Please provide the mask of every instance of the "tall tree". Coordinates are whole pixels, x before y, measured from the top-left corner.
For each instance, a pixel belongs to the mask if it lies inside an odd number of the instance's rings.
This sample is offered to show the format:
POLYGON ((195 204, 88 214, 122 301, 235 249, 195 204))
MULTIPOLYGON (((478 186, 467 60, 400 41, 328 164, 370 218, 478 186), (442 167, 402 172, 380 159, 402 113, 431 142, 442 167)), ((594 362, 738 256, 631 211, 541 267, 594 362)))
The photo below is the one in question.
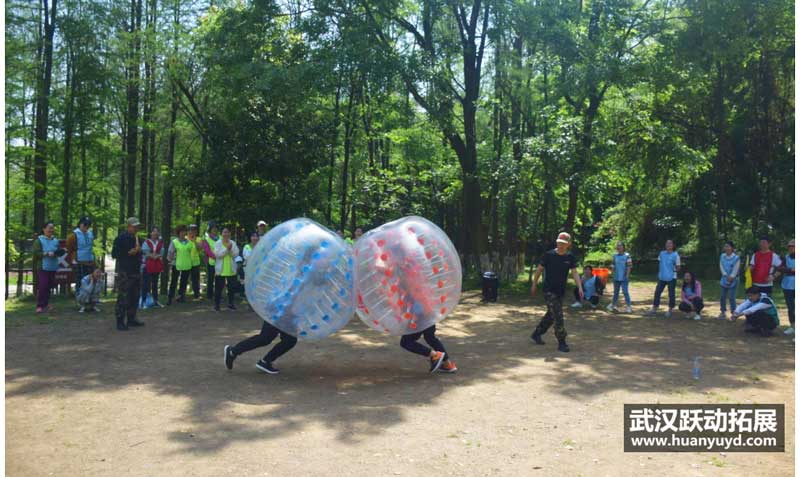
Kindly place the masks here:
POLYGON ((474 0, 470 3, 454 2, 443 4, 430 0, 422 0, 419 9, 410 14, 404 10, 404 4, 391 0, 372 5, 369 1, 362 4, 379 45, 388 53, 400 61, 398 70, 408 91, 438 126, 458 158, 462 173, 463 231, 462 248, 466 256, 481 253, 485 246, 486 234, 482 232, 481 221, 482 214, 481 193, 478 171, 477 136, 476 120, 480 96, 481 74, 487 37, 490 8, 490 1, 474 0), (406 33, 417 47, 413 53, 407 55, 404 40, 391 35, 394 28, 406 33), (461 82, 451 69, 457 58, 461 60, 461 82), (460 118, 455 108, 456 103, 460 108, 460 118), (449 40, 453 37, 457 38, 456 43, 449 40), (447 34, 454 30, 454 35, 447 34))
POLYGON ((35 141, 34 166, 34 228, 38 231, 44 226, 46 209, 45 204, 47 188, 47 158, 49 153, 48 142, 48 125, 53 62, 53 42, 56 26, 56 17, 58 0, 41 0, 41 9, 43 34, 41 38, 41 60, 37 66, 39 71, 37 83, 36 124, 35 141))
POLYGON ((130 7, 130 18, 128 34, 129 47, 127 67, 128 71, 127 94, 127 120, 126 155, 127 177, 126 185, 127 199, 127 215, 131 216, 135 215, 135 200, 137 155, 138 149, 140 66, 140 48, 141 38, 140 33, 142 10, 142 0, 131 0, 130 7))

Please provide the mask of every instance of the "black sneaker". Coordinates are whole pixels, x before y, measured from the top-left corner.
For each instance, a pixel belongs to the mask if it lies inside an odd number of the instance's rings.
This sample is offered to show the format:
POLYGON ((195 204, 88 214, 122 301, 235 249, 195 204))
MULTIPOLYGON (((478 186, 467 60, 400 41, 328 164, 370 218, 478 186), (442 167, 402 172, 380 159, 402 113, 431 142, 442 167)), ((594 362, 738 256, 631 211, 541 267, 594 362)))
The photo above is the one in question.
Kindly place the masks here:
POLYGON ((123 320, 117 320, 117 330, 122 331, 128 331, 129 329, 128 327, 123 320))
POLYGON ((536 344, 539 345, 543 345, 546 343, 541 339, 541 335, 537 333, 535 330, 531 336, 531 340, 536 344))
POLYGON ((220 312, 220 307, 218 305, 214 305, 214 308, 213 306, 214 311, 219 312, 220 312))
POLYGON ((271 365, 273 363, 269 363, 261 359, 256 364, 256 368, 268 374, 279 374, 279 370, 271 365))
POLYGON ((232 310, 236 310, 236 306, 234 304, 230 304, 226 307, 228 307, 228 309, 232 310))
POLYGON ((136 318, 130 318, 132 319, 128 319, 127 326, 130 327, 139 327, 144 326, 144 323, 135 319, 136 318))
POLYGON ((224 348, 224 364, 228 370, 232 370, 234 361, 236 357, 234 354, 230 345, 226 345, 224 348))
POLYGON ((561 340, 563 341, 559 341, 558 348, 559 351, 564 352, 568 352, 571 350, 570 349, 565 340, 561 340))
POLYGON ((761 336, 764 337, 768 337, 772 335, 772 330, 767 329, 765 328, 761 328, 760 331, 761 336))

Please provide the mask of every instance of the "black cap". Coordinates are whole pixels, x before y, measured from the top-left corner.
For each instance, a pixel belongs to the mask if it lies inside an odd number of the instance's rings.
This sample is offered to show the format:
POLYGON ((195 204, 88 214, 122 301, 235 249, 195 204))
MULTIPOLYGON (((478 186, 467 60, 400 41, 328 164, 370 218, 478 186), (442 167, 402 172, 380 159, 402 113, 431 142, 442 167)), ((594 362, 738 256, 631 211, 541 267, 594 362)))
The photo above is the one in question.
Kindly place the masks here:
POLYGON ((761 291, 758 287, 752 286, 746 290, 746 294, 760 294, 761 292, 761 291))
POLYGON ((768 235, 762 235, 759 237, 759 241, 763 240, 768 242, 772 242, 771 241, 768 235))
POLYGON ((87 226, 92 224, 92 223, 91 219, 87 216, 86 216, 79 218, 78 225, 84 224, 87 225, 87 226))

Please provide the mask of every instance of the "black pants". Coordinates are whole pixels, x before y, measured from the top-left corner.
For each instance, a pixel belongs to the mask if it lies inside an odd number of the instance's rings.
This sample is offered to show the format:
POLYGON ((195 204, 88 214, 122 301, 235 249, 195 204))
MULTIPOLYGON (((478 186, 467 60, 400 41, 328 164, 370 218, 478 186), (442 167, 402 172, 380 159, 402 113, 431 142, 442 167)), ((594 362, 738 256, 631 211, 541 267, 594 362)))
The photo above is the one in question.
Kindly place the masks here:
POLYGON ((142 301, 146 301, 148 294, 152 294, 153 299, 154 303, 158 303, 158 284, 160 273, 151 273, 143 272, 142 288, 141 297, 142 301))
POLYGON ((206 265, 206 271, 207 291, 206 295, 208 299, 213 299, 215 296, 215 265, 206 265))
POLYGON ((221 300, 223 288, 227 287, 228 295, 228 304, 233 306, 235 294, 238 289, 239 283, 235 275, 225 277, 219 276, 215 277, 215 290, 214 301, 216 306, 219 307, 221 300))
POLYGON ((668 287, 669 303, 669 310, 673 309, 675 306, 676 297, 675 293, 676 285, 676 279, 669 281, 665 281, 659 280, 655 291, 653 305, 654 308, 658 308, 660 306, 661 296, 665 287, 668 287))
MULTIPOLYGON (((599 295, 595 295, 588 299, 589 300, 591 304, 596 305, 598 304, 600 299, 599 295)), ((575 299, 575 301, 580 302, 581 302, 580 296, 576 287, 573 291, 575 299)))
POLYGON ((123 272, 119 272, 116 277, 118 293, 115 309, 115 314, 118 322, 123 323, 126 316, 129 322, 135 320, 138 307, 138 300, 140 295, 141 285, 141 274, 131 274, 123 272))
POLYGON ((193 293, 195 299, 200 298, 200 273, 201 265, 196 265, 198 266, 193 266, 191 270, 190 269, 191 286, 193 293))
POLYGON ((280 342, 269 351, 262 359, 266 362, 271 363, 290 350, 297 344, 297 338, 281 331, 264 321, 260 333, 244 340, 235 345, 232 349, 234 356, 237 356, 248 351, 261 347, 267 346, 280 334, 280 342))
POLYGON ((773 289, 773 286, 756 286, 760 293, 764 293, 771 297, 773 289))
POLYGON ((760 310, 752 314, 746 316, 746 324, 755 329, 768 331, 774 330, 777 326, 772 316, 767 313, 760 310))
POLYGON ((548 331, 551 326, 554 326, 554 334, 559 341, 565 341, 567 334, 565 327, 562 302, 563 296, 550 292, 544 292, 544 299, 548 310, 535 329, 533 334, 543 335, 548 331))
POLYGON ((432 349, 440 352, 447 353, 442 343, 435 335, 436 330, 436 326, 432 324, 432 326, 420 332, 402 336, 400 343, 401 347, 413 353, 428 357, 432 349), (418 344, 419 337, 424 337, 424 340, 432 347, 430 348, 419 343, 418 344))
POLYGON ((794 305, 795 307, 794 299, 795 289, 783 289, 783 292, 787 308, 788 308, 788 313, 791 326, 794 327, 794 305))
POLYGON ((172 270, 172 276, 170 281, 170 285, 168 293, 168 299, 171 300, 175 297, 176 289, 178 285, 178 281, 180 278, 180 283, 178 293, 178 298, 182 300, 185 298, 185 294, 187 282, 190 272, 189 270, 178 271, 173 265, 172 270))
POLYGON ((704 307, 703 301, 701 297, 696 297, 691 300, 692 304, 690 305, 682 301, 681 302, 678 307, 680 311, 686 312, 690 312, 693 310, 699 314, 704 307))

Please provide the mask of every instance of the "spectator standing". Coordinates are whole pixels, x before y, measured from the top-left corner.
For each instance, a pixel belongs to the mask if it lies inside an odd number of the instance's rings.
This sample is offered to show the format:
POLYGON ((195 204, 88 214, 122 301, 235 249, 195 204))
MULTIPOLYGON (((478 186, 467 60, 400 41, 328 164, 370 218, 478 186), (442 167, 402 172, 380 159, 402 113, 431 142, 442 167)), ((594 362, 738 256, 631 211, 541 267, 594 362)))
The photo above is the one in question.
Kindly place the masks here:
POLYGON ((76 282, 76 295, 80 288, 82 279, 87 275, 92 273, 95 267, 95 258, 93 248, 94 236, 90 227, 92 223, 89 217, 84 217, 80 218, 76 228, 67 237, 65 247, 69 255, 69 261, 73 266, 76 282))
POLYGON ((131 327, 143 326, 145 324, 136 319, 136 315, 141 288, 141 259, 142 255, 140 242, 137 233, 140 222, 136 217, 132 217, 127 220, 127 229, 115 239, 112 250, 112 256, 117 262, 117 273, 116 282, 118 293, 115 311, 118 331, 126 331, 131 327))
POLYGON ((37 304, 36 313, 53 312, 52 305, 49 304, 50 290, 55 284, 55 275, 59 267, 59 257, 64 255, 66 251, 59 248, 59 241, 54 234, 54 226, 53 222, 47 222, 42 230, 42 234, 37 237, 33 244, 33 251, 34 261, 38 268, 36 271, 37 277, 37 304))
POLYGON ((781 260, 778 254, 777 254, 770 249, 770 240, 768 236, 763 236, 759 238, 759 250, 754 253, 750 261, 750 266, 752 277, 752 286, 757 287, 761 292, 771 296, 773 289, 774 274, 776 270, 781 264, 781 260))
POLYGON ((727 319, 726 310, 726 305, 729 304, 731 313, 736 309, 736 292, 738 284, 738 278, 741 262, 740 258, 735 252, 733 242, 727 240, 723 248, 723 252, 720 256, 719 264, 721 275, 720 284, 721 290, 719 319, 727 319))

